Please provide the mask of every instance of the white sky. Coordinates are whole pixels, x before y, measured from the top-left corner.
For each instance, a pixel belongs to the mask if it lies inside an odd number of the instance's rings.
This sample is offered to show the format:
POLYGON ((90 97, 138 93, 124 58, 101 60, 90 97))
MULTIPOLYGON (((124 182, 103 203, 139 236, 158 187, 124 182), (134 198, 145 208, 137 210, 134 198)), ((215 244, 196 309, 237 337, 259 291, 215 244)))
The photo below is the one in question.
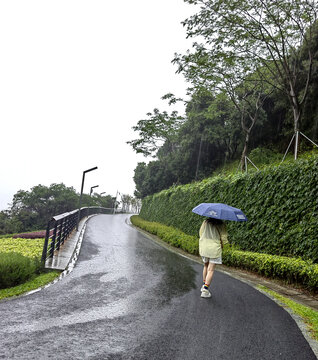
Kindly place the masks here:
POLYGON ((84 0, 46 0, 32 1, 0 0, 0 134, 1 171, 0 176, 0 210, 6 209, 19 189, 27 190, 39 184, 47 186, 53 183, 63 183, 80 191, 82 172, 97 165, 99 169, 86 174, 84 192, 89 193, 91 186, 99 185, 95 192, 105 192, 114 196, 117 190, 122 193, 133 195, 134 190, 133 173, 138 161, 149 161, 140 155, 136 155, 126 141, 138 138, 131 128, 155 108, 170 110, 160 98, 169 91, 180 97, 185 96, 187 85, 182 76, 175 74, 176 67, 170 63, 175 52, 185 52, 191 45, 180 22, 195 12, 194 8, 180 0, 84 0))

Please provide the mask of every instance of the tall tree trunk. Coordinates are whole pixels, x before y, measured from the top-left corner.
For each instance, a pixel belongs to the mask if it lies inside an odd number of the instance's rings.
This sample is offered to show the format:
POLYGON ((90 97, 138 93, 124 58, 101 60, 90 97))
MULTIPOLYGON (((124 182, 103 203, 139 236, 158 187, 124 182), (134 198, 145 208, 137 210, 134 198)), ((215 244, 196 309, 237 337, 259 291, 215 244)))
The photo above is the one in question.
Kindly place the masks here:
POLYGON ((199 179, 198 178, 199 164, 201 155, 202 143, 203 139, 203 135, 202 133, 200 141, 199 152, 197 160, 196 172, 195 176, 195 180, 199 179))
POLYGON ((245 106, 241 107, 236 101, 235 97, 233 95, 231 98, 235 106, 241 115, 241 127, 245 134, 245 141, 243 150, 241 158, 241 171, 246 170, 245 162, 245 158, 247 155, 249 140, 251 132, 255 124, 261 108, 264 102, 266 97, 261 101, 261 92, 258 92, 255 100, 254 101, 254 107, 252 104, 247 98, 248 96, 248 92, 243 98, 249 107, 255 110, 251 111, 245 110, 245 106), (248 127, 245 116, 247 115, 250 121, 250 125, 248 127))
POLYGON ((241 171, 243 172, 245 168, 245 157, 247 156, 248 146, 250 134, 251 128, 247 129, 246 127, 245 130, 245 139, 243 151, 241 157, 241 171))
POLYGON ((244 121, 244 113, 241 114, 241 125, 243 130, 245 134, 245 139, 243 151, 241 157, 241 171, 247 170, 246 167, 245 162, 245 158, 247 155, 248 148, 250 135, 253 128, 256 122, 258 114, 259 106, 257 105, 256 111, 254 116, 253 117, 250 113, 249 116, 249 120, 250 118, 251 123, 249 127, 247 126, 246 125, 244 121))
POLYGON ((301 107, 298 101, 297 97, 295 93, 294 87, 292 83, 290 83, 290 94, 293 112, 294 128, 295 139, 294 158, 296 160, 298 156, 299 140, 299 123, 301 115, 301 107))

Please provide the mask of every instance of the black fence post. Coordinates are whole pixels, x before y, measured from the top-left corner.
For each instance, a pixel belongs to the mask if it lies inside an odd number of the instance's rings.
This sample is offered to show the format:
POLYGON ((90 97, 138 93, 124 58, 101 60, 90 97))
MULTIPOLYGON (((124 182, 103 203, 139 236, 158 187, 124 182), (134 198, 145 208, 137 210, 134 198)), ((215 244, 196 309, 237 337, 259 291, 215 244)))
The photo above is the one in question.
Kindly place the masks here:
POLYGON ((51 245, 50 252, 50 257, 53 258, 55 245, 56 235, 57 230, 57 226, 58 222, 56 220, 54 226, 54 231, 53 233, 51 245))
POLYGON ((58 227, 58 231, 57 244, 56 249, 59 250, 60 248, 61 242, 61 238, 63 230, 63 226, 65 218, 63 218, 57 223, 59 223, 58 227))
POLYGON ((48 243, 50 235, 50 228, 51 220, 49 220, 47 226, 45 240, 43 248, 41 261, 44 266, 45 264, 46 258, 48 246, 48 243))
POLYGON ((69 216, 65 218, 63 226, 63 232, 61 240, 61 244, 63 245, 66 238, 67 238, 68 234, 69 220, 69 216))

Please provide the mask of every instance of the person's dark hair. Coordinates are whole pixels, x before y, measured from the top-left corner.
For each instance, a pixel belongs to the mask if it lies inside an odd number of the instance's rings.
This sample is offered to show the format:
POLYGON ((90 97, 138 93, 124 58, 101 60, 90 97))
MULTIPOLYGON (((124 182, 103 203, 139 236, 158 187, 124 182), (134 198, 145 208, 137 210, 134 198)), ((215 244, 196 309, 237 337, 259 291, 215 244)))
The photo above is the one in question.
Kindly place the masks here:
POLYGON ((209 218, 207 218, 207 220, 210 224, 215 225, 219 225, 223 224, 223 221, 219 219, 209 218))

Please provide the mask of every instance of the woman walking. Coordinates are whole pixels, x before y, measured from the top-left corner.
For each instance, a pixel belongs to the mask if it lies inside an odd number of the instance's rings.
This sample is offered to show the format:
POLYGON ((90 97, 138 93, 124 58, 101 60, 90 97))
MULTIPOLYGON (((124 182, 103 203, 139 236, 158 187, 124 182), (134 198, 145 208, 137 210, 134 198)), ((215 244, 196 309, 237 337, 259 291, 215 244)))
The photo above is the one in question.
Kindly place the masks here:
POLYGON ((207 218, 202 224, 199 233, 200 237, 199 244, 199 253, 204 263, 203 272, 203 284, 201 288, 201 297, 206 298, 212 297, 209 289, 213 276, 215 268, 217 264, 222 264, 222 251, 224 244, 228 243, 228 236, 227 232, 226 227, 222 220, 207 218))

